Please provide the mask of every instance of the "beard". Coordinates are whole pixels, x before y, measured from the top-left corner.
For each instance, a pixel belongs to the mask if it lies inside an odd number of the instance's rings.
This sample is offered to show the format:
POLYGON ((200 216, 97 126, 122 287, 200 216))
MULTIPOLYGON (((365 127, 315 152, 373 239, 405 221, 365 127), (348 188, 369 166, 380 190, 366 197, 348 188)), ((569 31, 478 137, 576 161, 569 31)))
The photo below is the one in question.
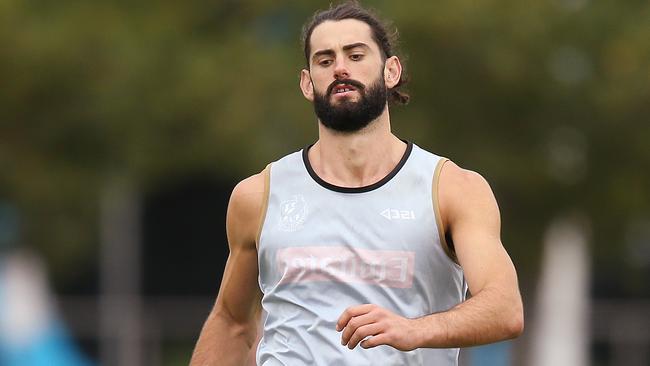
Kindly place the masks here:
POLYGON ((387 102, 387 90, 384 83, 382 71, 379 78, 367 88, 361 83, 355 80, 347 79, 337 80, 330 85, 324 95, 315 91, 314 96, 314 107, 315 113, 322 124, 327 128, 340 132, 351 133, 361 130, 382 114, 387 102), (360 95, 358 101, 353 101, 348 98, 341 99, 337 105, 333 104, 330 100, 335 86, 344 84, 353 86, 360 95))

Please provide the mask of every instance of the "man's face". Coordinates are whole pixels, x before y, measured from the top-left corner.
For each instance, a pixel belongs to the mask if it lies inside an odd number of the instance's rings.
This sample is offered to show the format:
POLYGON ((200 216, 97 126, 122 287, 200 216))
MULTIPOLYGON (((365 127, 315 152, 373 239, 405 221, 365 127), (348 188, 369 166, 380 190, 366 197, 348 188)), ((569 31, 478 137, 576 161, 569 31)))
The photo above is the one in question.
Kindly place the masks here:
POLYGON ((315 90, 314 99, 314 109, 317 116, 324 126, 333 130, 344 132, 354 132, 362 129, 379 116, 385 108, 387 99, 387 91, 385 86, 382 72, 372 84, 367 86, 353 79, 345 79, 337 80, 330 84, 325 95, 315 90), (350 94, 353 92, 360 95, 355 101, 351 96, 345 94, 350 94), (339 93, 344 95, 339 97, 339 93), (346 90, 352 89, 352 92, 346 90))
POLYGON ((366 23, 352 19, 347 19, 340 21, 326 21, 315 28, 311 36, 310 70, 306 76, 304 70, 301 83, 310 82, 313 89, 312 98, 316 114, 324 126, 337 131, 351 132, 359 130, 366 126, 383 112, 386 106, 387 90, 384 78, 384 65, 379 48, 372 38, 370 27, 366 23))

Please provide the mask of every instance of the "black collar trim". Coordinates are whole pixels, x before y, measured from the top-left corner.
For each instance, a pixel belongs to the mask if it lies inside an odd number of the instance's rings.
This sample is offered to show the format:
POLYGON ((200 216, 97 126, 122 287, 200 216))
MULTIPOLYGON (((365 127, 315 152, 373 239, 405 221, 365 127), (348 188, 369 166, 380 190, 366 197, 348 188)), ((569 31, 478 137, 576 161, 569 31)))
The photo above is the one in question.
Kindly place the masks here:
POLYGON ((302 151, 302 156, 304 164, 310 176, 320 185, 327 189, 342 193, 362 193, 371 191, 379 188, 391 180, 401 169, 405 164, 409 157, 413 149, 413 145, 411 142, 402 140, 408 145, 401 159, 394 169, 386 176, 384 178, 373 184, 361 187, 344 187, 335 185, 327 182, 318 176, 309 162, 308 153, 309 149, 313 146, 313 144, 306 146, 302 151))

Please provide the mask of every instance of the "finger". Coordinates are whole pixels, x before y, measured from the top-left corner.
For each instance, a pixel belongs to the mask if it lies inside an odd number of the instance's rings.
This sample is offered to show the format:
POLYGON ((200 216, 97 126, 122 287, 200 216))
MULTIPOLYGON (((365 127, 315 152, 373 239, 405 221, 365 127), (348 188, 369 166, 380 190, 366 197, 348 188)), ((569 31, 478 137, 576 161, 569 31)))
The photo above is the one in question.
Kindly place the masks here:
POLYGON ((359 327, 354 333, 351 337, 347 345, 349 349, 354 349, 357 345, 360 342, 367 337, 374 336, 378 335, 381 331, 381 325, 377 323, 372 323, 359 327))
POLYGON ((336 326, 336 330, 340 331, 344 329, 351 318, 370 312, 376 305, 370 304, 364 304, 362 305, 348 307, 340 316, 337 322, 336 326))
POLYGON ((378 334, 367 339, 362 341, 360 345, 362 348, 366 349, 375 347, 381 345, 388 345, 389 343, 389 338, 387 334, 383 333, 384 334, 378 334))
POLYGON ((343 331, 341 339, 342 341, 342 345, 346 345, 351 337, 356 331, 360 327, 377 322, 376 321, 376 317, 371 313, 367 313, 362 315, 354 317, 348 322, 343 331))

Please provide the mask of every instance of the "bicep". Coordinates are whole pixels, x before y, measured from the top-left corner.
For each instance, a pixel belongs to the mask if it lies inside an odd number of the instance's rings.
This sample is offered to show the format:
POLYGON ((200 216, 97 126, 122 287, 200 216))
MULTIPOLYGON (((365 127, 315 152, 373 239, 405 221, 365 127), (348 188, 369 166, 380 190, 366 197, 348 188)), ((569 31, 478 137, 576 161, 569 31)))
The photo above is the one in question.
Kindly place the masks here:
POLYGON ((497 203, 489 184, 479 174, 461 169, 454 164, 445 164, 451 165, 446 173, 441 175, 441 205, 444 203, 447 224, 453 241, 458 261, 463 269, 471 293, 476 294, 489 285, 506 289, 517 287, 516 273, 512 262, 501 242, 500 235, 500 215, 497 203))
POLYGON ((230 250, 216 303, 215 310, 223 312, 234 321, 240 323, 247 323, 259 314, 261 293, 258 284, 258 267, 257 252, 255 241, 258 225, 259 214, 263 197, 263 190, 256 189, 257 185, 248 183, 237 185, 234 191, 229 204, 226 223, 228 243, 230 250))

